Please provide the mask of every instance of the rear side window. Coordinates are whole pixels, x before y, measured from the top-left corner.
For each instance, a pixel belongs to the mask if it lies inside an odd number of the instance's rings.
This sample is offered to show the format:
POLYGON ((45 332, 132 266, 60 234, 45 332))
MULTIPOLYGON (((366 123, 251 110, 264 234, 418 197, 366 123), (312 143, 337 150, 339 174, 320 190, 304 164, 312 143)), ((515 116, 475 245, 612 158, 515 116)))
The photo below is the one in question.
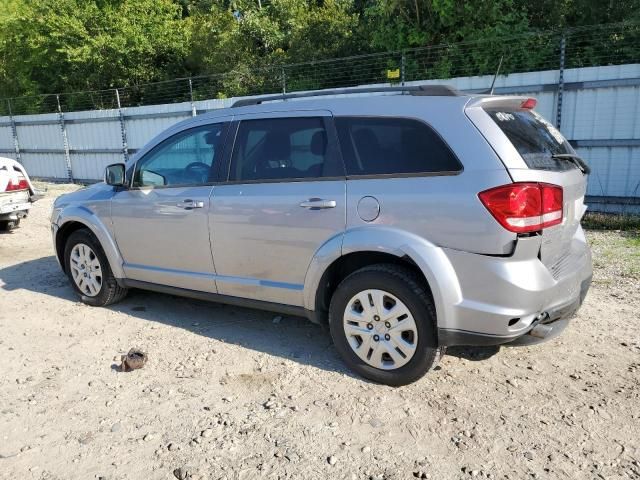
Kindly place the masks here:
POLYGON ((462 170, 462 166, 450 149, 433 129, 421 121, 411 119, 387 117, 374 118, 366 117, 336 117, 336 125, 347 172, 349 176, 366 175, 439 173, 457 172, 462 170))
POLYGON ((278 118, 242 121, 238 129, 231 165, 230 180, 241 181, 281 180, 329 177, 341 174, 329 144, 323 117, 299 118, 278 118))
POLYGON ((553 155, 574 153, 568 142, 555 127, 536 112, 529 110, 485 110, 505 134, 522 157, 528 167, 532 169, 560 171, 566 171, 577 167, 571 162, 553 158, 553 155))

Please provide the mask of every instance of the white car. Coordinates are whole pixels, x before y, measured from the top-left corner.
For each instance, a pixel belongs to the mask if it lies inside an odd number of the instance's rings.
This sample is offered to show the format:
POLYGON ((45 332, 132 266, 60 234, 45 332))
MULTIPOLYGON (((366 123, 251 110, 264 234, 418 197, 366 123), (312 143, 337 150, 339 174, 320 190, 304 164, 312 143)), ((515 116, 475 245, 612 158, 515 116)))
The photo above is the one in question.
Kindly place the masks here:
POLYGON ((19 224, 21 219, 26 218, 32 203, 41 198, 43 194, 35 189, 32 184, 27 173, 22 165, 16 161, 12 159, 0 157, 0 231, 15 229, 19 224))

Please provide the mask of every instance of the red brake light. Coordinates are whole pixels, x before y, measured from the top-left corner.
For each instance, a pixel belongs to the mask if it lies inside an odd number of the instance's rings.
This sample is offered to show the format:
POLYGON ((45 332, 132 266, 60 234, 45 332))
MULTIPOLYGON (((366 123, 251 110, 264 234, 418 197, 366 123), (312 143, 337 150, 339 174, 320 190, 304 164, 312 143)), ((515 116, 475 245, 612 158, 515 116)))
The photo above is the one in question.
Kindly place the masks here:
POLYGON ((498 187, 481 192, 478 196, 483 204, 502 226, 507 230, 518 233, 534 232, 561 223, 563 218, 563 192, 562 187, 550 184, 525 182, 527 183, 515 183, 498 187))
POLYGON ((521 108, 526 109, 534 109, 537 104, 537 100, 534 98, 529 98, 521 103, 521 108))
POLYGON ((29 188, 28 181, 27 183, 26 179, 22 178, 16 183, 15 183, 10 180, 9 181, 6 188, 6 191, 12 191, 25 190, 29 188))

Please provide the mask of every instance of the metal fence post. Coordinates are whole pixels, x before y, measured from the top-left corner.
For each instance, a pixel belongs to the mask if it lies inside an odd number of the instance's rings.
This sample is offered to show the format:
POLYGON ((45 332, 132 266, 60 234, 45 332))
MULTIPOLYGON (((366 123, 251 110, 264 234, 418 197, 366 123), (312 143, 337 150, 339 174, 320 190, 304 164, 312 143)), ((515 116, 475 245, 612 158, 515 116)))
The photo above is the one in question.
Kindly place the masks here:
POLYGON ((192 80, 190 77, 188 80, 189 85, 189 89, 191 106, 192 116, 196 117, 197 113, 196 108, 194 103, 193 90, 192 80))
POLYGON ((128 148, 126 130, 125 120, 121 105, 119 91, 116 87, 115 91, 118 111, 121 134, 122 149, 123 157, 125 164, 128 160, 128 148))
POLYGON ((282 84, 282 93, 285 94, 286 94, 286 75, 284 67, 281 68, 282 84))
POLYGON ((401 73, 400 71, 401 79, 401 86, 405 86, 405 77, 406 57, 405 50, 403 50, 401 56, 401 73))
POLYGON ((564 79, 565 62, 566 48, 566 34, 567 33, 563 32, 561 37, 560 44, 560 56, 559 71, 558 84, 557 97, 556 122, 556 128, 561 129, 562 105, 563 101, 564 79))
POLYGON ((66 128, 64 117, 60 103, 59 94, 56 94, 56 98, 58 113, 58 117, 62 135, 63 141, 64 153, 67 170, 67 176, 70 182, 74 183, 74 181, 70 156, 70 152, 67 133, 66 128))
POLYGON ((22 164, 18 137, 17 134, 17 129, 14 117, 12 111, 10 99, 7 99, 8 110, 11 126, 13 140, 16 157, 16 161, 22 164))

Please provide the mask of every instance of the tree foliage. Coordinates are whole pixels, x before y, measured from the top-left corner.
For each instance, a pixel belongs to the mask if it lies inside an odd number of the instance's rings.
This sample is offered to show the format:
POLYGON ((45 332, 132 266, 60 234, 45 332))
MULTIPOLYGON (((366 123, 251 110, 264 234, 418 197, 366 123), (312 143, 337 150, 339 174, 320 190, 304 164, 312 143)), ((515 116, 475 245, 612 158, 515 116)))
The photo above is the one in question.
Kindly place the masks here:
MULTIPOLYGON (((494 70, 498 59, 504 55, 507 69, 510 62, 523 60, 509 53, 512 45, 491 39, 552 28, 557 29, 608 22, 640 20, 640 0, 425 0, 0 0, 0 97, 130 87, 132 91, 141 84, 179 77, 220 74, 220 85, 202 94, 247 93, 273 88, 284 76, 295 74, 295 66, 286 70, 277 66, 371 53, 448 44, 445 56, 435 50, 431 60, 407 58, 406 70, 420 78, 461 74, 487 73, 494 70), (468 48, 468 42, 484 42, 482 48, 468 48)), ((543 67, 542 59, 558 47, 533 36, 526 47, 528 62, 543 67)), ((297 78, 298 86, 312 88, 329 85, 327 80, 319 80, 308 67, 297 78)), ((588 51, 588 55, 596 55, 610 47, 603 45, 588 51)), ((372 68, 382 70, 399 66, 383 63, 372 68)))

